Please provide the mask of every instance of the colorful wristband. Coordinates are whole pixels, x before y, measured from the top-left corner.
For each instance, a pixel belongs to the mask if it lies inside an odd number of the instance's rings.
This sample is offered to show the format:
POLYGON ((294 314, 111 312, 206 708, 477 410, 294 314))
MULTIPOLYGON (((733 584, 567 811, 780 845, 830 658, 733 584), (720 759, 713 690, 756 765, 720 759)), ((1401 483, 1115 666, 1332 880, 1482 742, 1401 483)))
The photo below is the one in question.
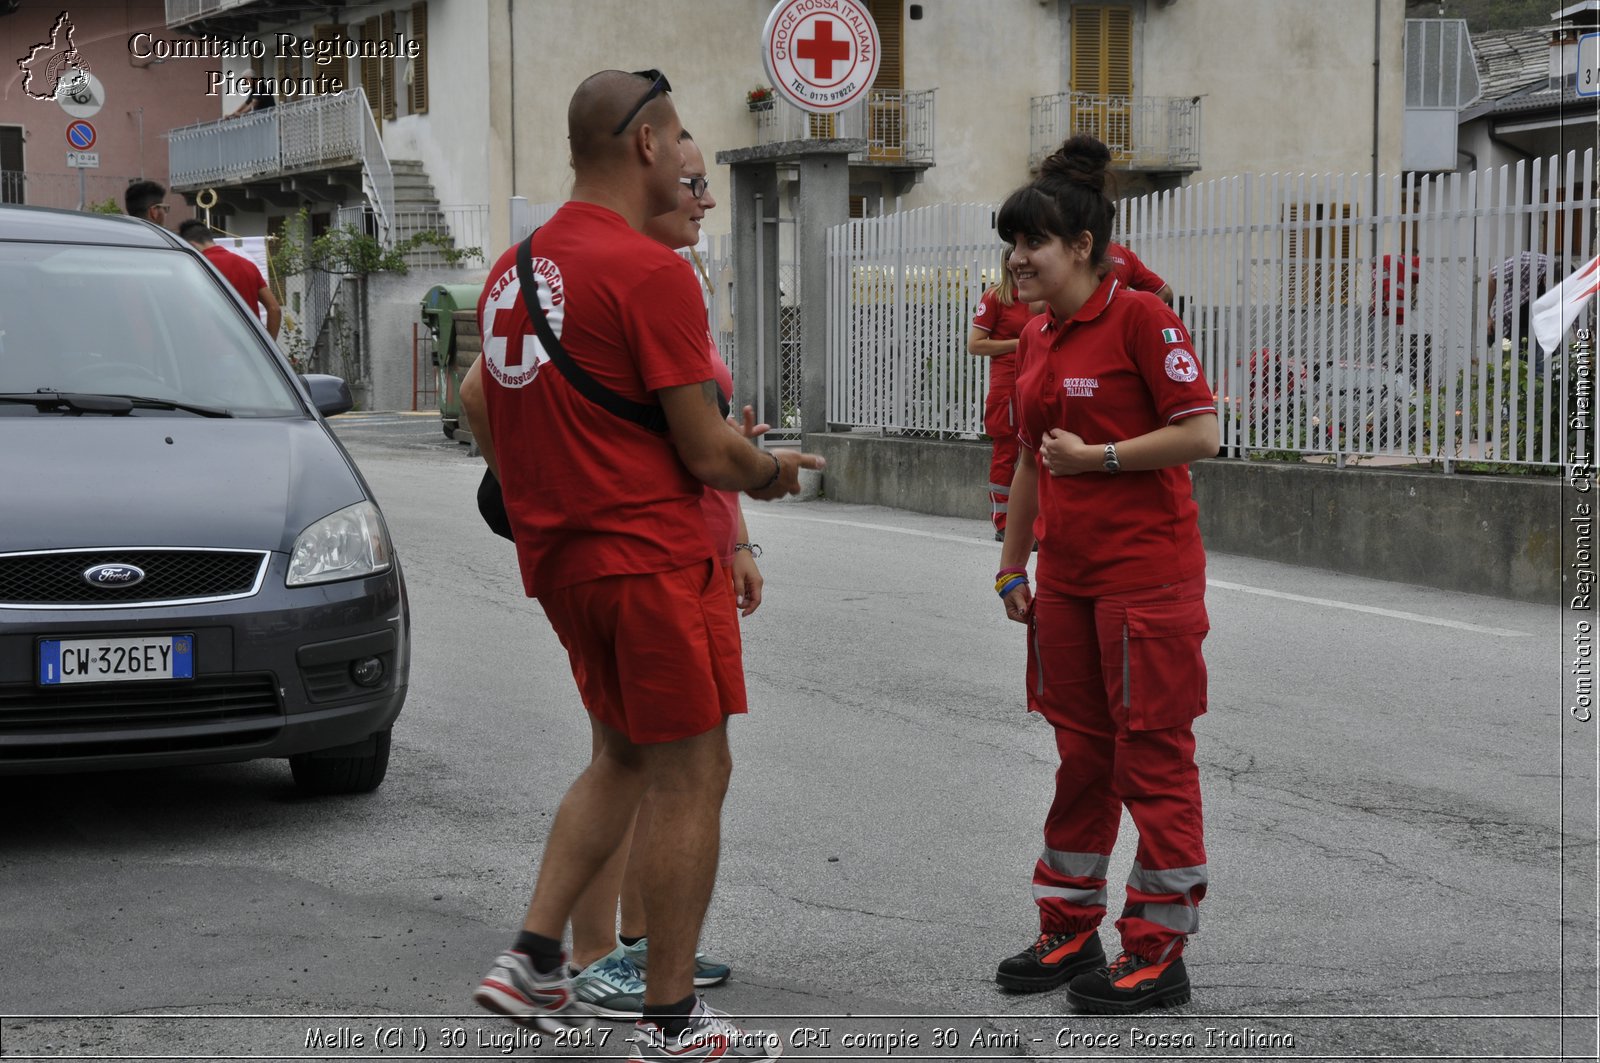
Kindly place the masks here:
POLYGON ((1014 577, 1002 586, 997 585, 997 593, 1002 599, 1009 595, 1011 592, 1019 587, 1028 585, 1029 581, 1027 577, 1019 575, 1014 577))

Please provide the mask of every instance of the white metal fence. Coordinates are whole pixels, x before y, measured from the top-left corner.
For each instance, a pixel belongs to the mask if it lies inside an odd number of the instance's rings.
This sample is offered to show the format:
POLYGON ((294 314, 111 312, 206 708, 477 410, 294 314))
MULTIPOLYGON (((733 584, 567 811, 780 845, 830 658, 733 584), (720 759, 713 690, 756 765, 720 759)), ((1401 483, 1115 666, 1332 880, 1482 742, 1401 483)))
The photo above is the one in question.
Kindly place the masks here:
MULTIPOLYGON (((1350 457, 1387 456, 1452 466, 1458 461, 1553 465, 1563 462, 1570 428, 1575 377, 1564 352, 1541 358, 1516 307, 1595 255, 1595 159, 1593 150, 1506 168, 1423 178, 1361 175, 1249 175, 1198 184, 1121 204, 1119 237, 1172 284, 1218 399, 1226 447, 1232 454, 1271 451, 1350 457), (1499 264, 1526 251, 1545 256, 1529 292, 1514 273, 1508 278, 1513 313, 1492 313, 1488 282, 1499 264)), ((848 223, 830 232, 830 297, 834 306, 828 419, 835 423, 926 435, 978 435, 987 367, 964 353, 968 324, 980 292, 998 276, 1000 250, 990 205, 944 205, 848 223)), ((1594 327, 1592 305, 1577 325, 1594 327)))
POLYGON ((921 435, 975 435, 982 432, 982 408, 988 373, 984 360, 969 356, 965 349, 971 314, 985 286, 998 280, 1001 263, 1000 246, 993 229, 994 206, 982 204, 944 204, 852 222, 829 230, 829 292, 832 334, 828 341, 830 382, 827 421, 921 435))

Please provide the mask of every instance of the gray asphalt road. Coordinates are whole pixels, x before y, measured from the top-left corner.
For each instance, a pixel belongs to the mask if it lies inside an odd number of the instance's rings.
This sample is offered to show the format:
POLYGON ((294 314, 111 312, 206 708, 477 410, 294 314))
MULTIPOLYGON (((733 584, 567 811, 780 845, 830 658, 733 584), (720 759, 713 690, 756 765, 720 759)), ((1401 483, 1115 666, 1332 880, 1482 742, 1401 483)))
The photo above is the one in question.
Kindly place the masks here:
MULTIPOLYGON (((1049 730, 1023 710, 1021 629, 1006 622, 989 585, 997 550, 982 523, 821 502, 746 505, 751 534, 766 548, 767 603, 744 626, 752 713, 733 725, 736 762, 718 891, 703 943, 737 970, 711 1001, 783 1034, 791 1055, 836 1058, 1105 1058, 1592 1057, 1595 1050, 1595 732, 1563 712, 1560 611, 1213 555, 1210 713, 1197 724, 1213 882, 1189 956, 1196 1001, 1174 1012, 1117 1020, 1065 1016, 1062 995, 1005 996, 991 983, 995 961, 1027 943, 1035 926, 1028 885, 1055 764, 1049 730)), ((599 1027, 586 1045, 507 1043, 512 1027, 474 1014, 467 994, 521 917, 539 847, 561 794, 587 755, 587 731, 563 654, 536 605, 521 597, 510 547, 481 528, 471 502, 481 467, 423 416, 340 418, 339 428, 383 502, 409 582, 414 620, 413 681, 387 783, 368 798, 300 800, 282 763, 0 782, 0 1049, 7 1057, 498 1058, 506 1054, 626 1056, 628 1027, 599 1027)), ((1110 878, 1125 876, 1134 840, 1126 828, 1110 878)))

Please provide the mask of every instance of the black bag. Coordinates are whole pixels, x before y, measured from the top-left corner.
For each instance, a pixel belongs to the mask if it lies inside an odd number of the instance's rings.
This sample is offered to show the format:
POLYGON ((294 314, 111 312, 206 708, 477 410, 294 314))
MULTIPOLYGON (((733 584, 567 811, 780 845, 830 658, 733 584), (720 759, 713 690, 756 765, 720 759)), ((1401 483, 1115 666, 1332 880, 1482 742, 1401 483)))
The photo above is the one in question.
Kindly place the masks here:
MULTIPOLYGON (((563 376, 586 398, 618 417, 658 434, 665 434, 668 426, 661 405, 634 402, 610 391, 570 358, 549 325, 532 276, 531 235, 518 246, 516 263, 521 295, 541 345, 563 376)), ((477 500, 480 514, 491 531, 507 540, 514 540, 499 481, 492 471, 486 470, 478 489, 477 500)), ((728 399, 718 394, 724 418, 729 411, 728 399)))

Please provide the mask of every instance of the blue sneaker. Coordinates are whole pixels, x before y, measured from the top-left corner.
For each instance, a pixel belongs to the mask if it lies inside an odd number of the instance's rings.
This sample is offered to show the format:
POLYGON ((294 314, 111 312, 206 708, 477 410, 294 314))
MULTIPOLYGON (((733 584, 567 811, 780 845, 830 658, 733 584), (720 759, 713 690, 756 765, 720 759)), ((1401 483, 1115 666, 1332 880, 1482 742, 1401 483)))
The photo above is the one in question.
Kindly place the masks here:
POLYGON ((638 1020, 642 1017, 645 986, 639 970, 628 957, 623 946, 619 945, 616 949, 581 970, 572 972, 572 985, 578 1008, 600 1017, 611 1019, 638 1020))
MULTIPOLYGON (((693 983, 695 987, 702 988, 720 985, 731 977, 731 968, 726 964, 711 958, 702 952, 696 952, 693 983)), ((636 944, 621 946, 628 958, 639 971, 648 971, 648 938, 642 938, 636 944)))

